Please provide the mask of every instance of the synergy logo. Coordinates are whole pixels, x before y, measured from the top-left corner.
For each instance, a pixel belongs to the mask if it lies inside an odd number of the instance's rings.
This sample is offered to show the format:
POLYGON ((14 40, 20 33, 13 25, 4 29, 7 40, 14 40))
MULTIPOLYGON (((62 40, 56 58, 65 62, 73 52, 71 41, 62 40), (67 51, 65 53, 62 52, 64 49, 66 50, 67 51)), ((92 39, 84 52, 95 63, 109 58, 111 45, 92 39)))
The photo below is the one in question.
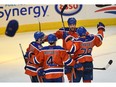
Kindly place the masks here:
POLYGON ((106 4, 100 4, 95 6, 101 9, 99 9, 94 12, 101 12, 113 14, 116 14, 116 5, 106 4))
MULTIPOLYGON (((76 14, 81 11, 82 7, 82 5, 74 4, 68 4, 66 9, 64 10, 63 15, 66 16, 70 16, 76 14)), ((62 9, 64 5, 60 5, 62 4, 58 5, 55 5, 55 9, 60 15, 61 13, 61 9, 62 9)))
POLYGON ((47 15, 46 14, 48 10, 48 5, 44 6, 29 6, 27 7, 23 6, 19 8, 18 6, 12 5, 12 8, 5 8, 9 6, 10 5, 6 5, 4 6, 0 6, 0 18, 6 17, 4 18, 7 20, 12 16, 21 16, 34 15, 34 18, 37 18, 41 16, 43 17, 47 15))

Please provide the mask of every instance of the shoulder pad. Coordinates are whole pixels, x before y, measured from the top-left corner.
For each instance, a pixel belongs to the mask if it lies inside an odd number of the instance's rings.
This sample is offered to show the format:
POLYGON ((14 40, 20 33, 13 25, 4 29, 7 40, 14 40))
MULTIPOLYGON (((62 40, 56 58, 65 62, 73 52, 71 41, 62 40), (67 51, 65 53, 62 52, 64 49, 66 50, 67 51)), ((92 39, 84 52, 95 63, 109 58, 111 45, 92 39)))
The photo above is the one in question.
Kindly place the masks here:
POLYGON ((87 36, 91 38, 91 39, 94 38, 94 34, 90 34, 87 36))
POLYGON ((69 27, 64 27, 66 28, 60 28, 59 30, 65 31, 69 31, 69 27))
POLYGON ((33 40, 30 44, 34 45, 36 42, 34 41, 33 40))
POLYGON ((40 50, 40 49, 44 47, 42 45, 37 43, 34 41, 30 43, 32 44, 31 45, 40 50))
POLYGON ((86 36, 86 41, 90 41, 94 39, 94 35, 92 34, 90 34, 86 36))
POLYGON ((49 46, 45 46, 40 50, 44 50, 49 49, 49 46))
POLYGON ((77 41, 82 41, 86 40, 82 38, 78 38, 78 39, 75 40, 77 41))
POLYGON ((55 46, 55 49, 60 49, 64 50, 64 48, 60 46, 55 46))
MULTIPOLYGON (((61 49, 59 50, 63 50, 65 49, 60 46, 52 46, 52 49, 58 50, 61 49)), ((51 50, 51 47, 50 46, 46 46, 41 49, 42 50, 51 50)))

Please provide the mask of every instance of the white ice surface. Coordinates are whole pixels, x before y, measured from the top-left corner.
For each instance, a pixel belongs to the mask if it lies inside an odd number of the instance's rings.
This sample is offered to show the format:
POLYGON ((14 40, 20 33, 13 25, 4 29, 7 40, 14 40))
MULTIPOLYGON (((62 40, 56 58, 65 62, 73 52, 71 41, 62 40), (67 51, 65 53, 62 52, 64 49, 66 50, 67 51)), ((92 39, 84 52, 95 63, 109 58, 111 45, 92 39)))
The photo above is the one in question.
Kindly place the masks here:
MULTIPOLYGON (((21 51, 19 45, 19 43, 21 43, 24 51, 25 53, 26 47, 27 49, 29 43, 34 40, 33 35, 34 32, 28 32, 26 33, 18 33, 13 37, 8 37, 4 35, 1 35, 0 38, 0 82, 30 82, 29 76, 25 75, 24 72, 24 68, 23 68, 25 65, 21 51)), ((102 67, 106 66, 107 62, 111 59, 113 60, 113 63, 107 70, 103 71, 98 70, 94 70, 94 78, 93 82, 116 82, 116 48, 116 26, 106 26, 105 38, 104 38, 102 46, 98 48, 96 46, 93 50, 93 51, 94 67, 102 67)), ((91 33, 95 34, 97 33, 97 29, 94 27, 90 28, 87 28, 87 30, 91 33)), ((44 30, 45 34, 49 34, 54 32, 57 30, 53 30, 51 31, 45 31, 44 30)), ((57 45, 62 45, 62 40, 59 40, 57 43, 57 45)), ((43 46, 48 45, 47 41, 43 46)), ((67 83, 67 79, 65 75, 65 79, 67 83)))

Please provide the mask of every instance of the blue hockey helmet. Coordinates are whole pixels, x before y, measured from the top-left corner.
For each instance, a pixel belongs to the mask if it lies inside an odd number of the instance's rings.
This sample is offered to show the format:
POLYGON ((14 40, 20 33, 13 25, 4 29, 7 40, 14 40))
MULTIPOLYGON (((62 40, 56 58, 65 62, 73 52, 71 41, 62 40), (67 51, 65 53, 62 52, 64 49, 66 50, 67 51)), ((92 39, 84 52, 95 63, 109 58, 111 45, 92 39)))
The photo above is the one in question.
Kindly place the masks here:
POLYGON ((67 22, 68 22, 68 25, 75 24, 76 24, 76 19, 74 17, 70 17, 72 18, 69 18, 67 22))
POLYGON ((48 41, 49 43, 53 43, 57 41, 57 37, 53 34, 49 34, 48 37, 48 41))
POLYGON ((87 31, 84 27, 79 27, 76 31, 79 36, 82 37, 80 36, 85 36, 87 31))
POLYGON ((44 37, 44 33, 42 32, 38 32, 38 31, 34 33, 34 37, 36 41, 37 40, 43 37, 44 37))

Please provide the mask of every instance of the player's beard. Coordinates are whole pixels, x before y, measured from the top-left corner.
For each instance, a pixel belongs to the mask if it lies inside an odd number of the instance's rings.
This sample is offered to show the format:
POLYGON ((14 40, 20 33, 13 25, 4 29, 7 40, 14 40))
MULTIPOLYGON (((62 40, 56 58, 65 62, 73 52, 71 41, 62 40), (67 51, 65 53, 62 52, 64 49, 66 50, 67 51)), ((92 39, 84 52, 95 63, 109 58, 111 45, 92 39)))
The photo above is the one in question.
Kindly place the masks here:
POLYGON ((75 32, 76 28, 70 28, 70 31, 75 32))

